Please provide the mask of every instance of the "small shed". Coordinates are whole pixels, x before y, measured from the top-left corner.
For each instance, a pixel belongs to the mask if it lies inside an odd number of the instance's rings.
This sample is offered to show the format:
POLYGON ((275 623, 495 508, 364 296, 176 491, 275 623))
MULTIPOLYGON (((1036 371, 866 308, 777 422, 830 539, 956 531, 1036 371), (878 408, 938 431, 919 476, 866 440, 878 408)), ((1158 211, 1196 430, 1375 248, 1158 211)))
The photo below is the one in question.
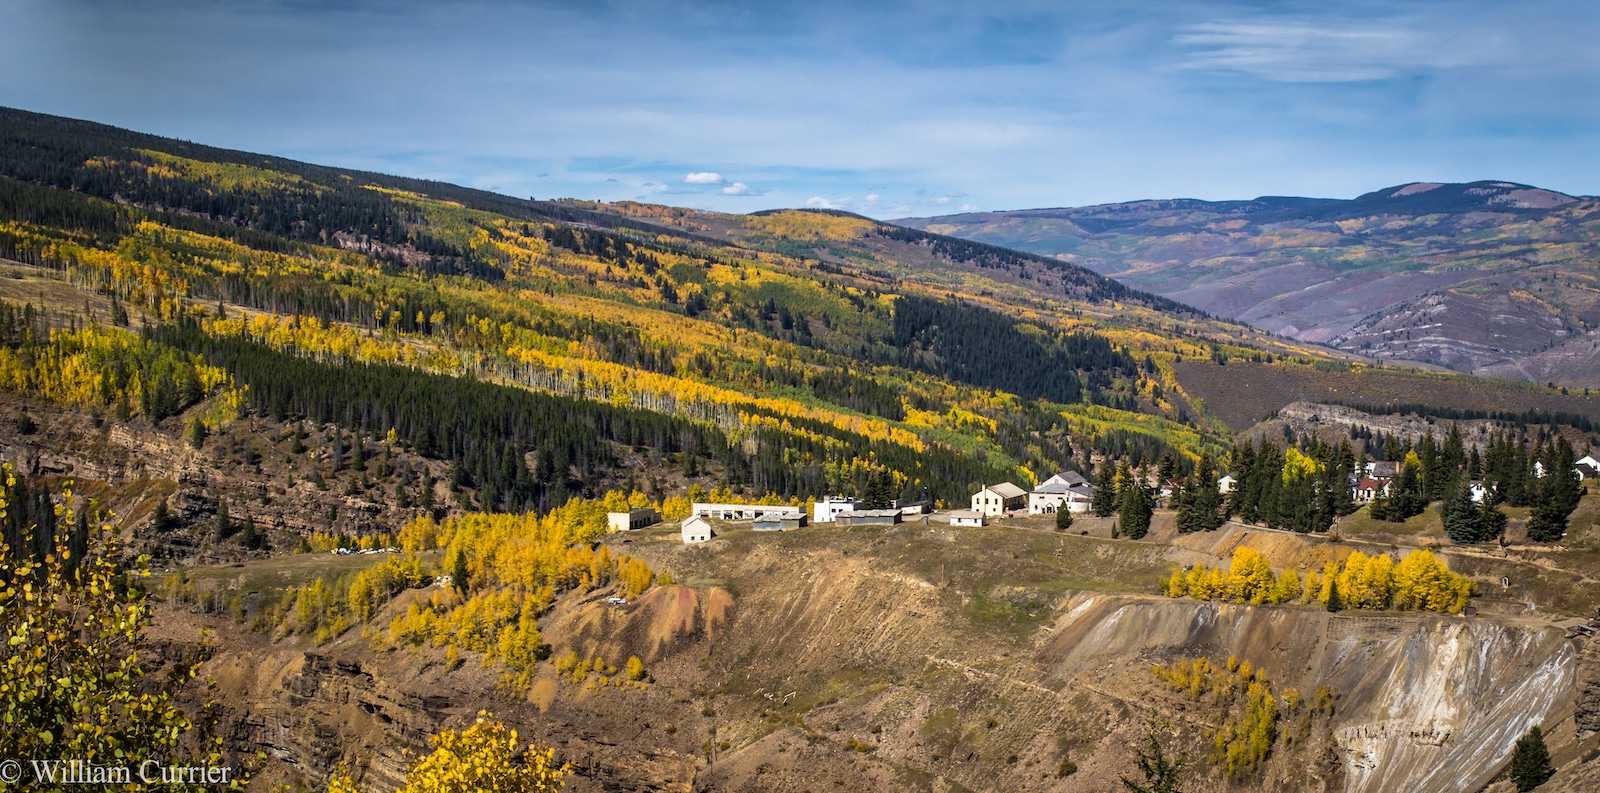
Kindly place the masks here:
POLYGON ((614 512, 608 513, 608 529, 613 532, 638 530, 660 522, 659 517, 654 508, 645 507, 633 509, 628 512, 614 512))
POLYGON ((902 514, 899 509, 881 509, 879 510, 858 510, 839 513, 834 520, 838 524, 848 526, 881 525, 893 525, 901 522, 902 514))
POLYGON ((684 543, 697 543, 709 541, 713 536, 709 520, 699 515, 694 515, 681 522, 681 531, 684 543))
POLYGON ((782 531, 796 529, 807 525, 807 517, 802 513, 773 513, 765 515, 754 520, 752 528, 756 531, 782 531))
POLYGON ((983 527, 986 522, 986 516, 981 512, 970 510, 954 510, 949 513, 949 524, 953 526, 974 527, 983 527))

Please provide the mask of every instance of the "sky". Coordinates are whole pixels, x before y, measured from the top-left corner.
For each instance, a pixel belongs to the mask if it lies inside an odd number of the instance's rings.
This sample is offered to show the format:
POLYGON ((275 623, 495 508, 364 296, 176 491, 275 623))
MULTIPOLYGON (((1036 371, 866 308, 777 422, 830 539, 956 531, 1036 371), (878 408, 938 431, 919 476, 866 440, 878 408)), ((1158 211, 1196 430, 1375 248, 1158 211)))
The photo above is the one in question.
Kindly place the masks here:
POLYGON ((1170 198, 1236 199, 1267 195, 1349 197, 1403 182, 1502 179, 1585 195, 1600 189, 1600 6, 1591 2, 1214 2, 832 2, 413 2, 0 0, 0 105, 85 119, 220 146, 332 165, 442 180, 518 196, 633 200, 736 212, 796 206, 836 207, 881 218, 1170 198))

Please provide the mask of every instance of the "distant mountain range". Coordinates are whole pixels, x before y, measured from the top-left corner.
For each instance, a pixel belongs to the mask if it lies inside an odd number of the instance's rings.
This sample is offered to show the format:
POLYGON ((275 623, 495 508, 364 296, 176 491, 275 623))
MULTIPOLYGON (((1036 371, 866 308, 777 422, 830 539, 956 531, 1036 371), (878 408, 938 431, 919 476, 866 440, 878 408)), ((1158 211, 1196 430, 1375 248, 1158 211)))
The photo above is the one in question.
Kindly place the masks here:
POLYGON ((1084 207, 975 213, 895 221, 900 225, 1028 251, 1085 266, 1129 285, 1276 333, 1376 357, 1422 362, 1464 372, 1581 387, 1600 385, 1600 200, 1501 180, 1459 184, 1413 183, 1382 189, 1349 200, 1269 196, 1240 201, 1154 200, 1084 207))

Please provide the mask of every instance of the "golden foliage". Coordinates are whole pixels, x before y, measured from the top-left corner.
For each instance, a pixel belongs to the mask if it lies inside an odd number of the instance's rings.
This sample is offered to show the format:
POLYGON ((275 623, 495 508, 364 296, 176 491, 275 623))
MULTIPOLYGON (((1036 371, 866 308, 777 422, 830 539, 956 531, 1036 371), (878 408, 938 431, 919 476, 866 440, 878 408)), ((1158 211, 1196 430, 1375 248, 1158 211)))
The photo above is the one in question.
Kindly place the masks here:
POLYGON ((1308 571, 1302 584, 1299 572, 1289 569, 1275 577, 1265 557, 1253 550, 1242 546, 1235 551, 1230 570, 1225 576, 1220 568, 1210 569, 1198 564, 1187 571, 1179 570, 1161 581, 1161 592, 1170 597, 1191 597, 1198 600, 1224 599, 1257 605, 1295 602, 1327 604, 1333 587, 1339 590, 1343 608, 1429 610, 1444 613, 1459 612, 1477 592, 1475 585, 1465 577, 1451 572, 1441 559, 1425 550, 1411 551, 1397 566, 1387 554, 1368 556, 1356 550, 1342 563, 1329 561, 1322 572, 1308 571))

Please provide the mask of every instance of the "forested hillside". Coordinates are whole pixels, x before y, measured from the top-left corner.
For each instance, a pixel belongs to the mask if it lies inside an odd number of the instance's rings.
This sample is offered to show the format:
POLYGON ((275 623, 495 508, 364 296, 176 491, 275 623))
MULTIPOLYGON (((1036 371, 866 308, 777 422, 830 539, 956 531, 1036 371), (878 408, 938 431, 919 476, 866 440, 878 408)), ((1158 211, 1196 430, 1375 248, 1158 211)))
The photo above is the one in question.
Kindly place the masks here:
POLYGON ((0 114, 0 256, 39 268, 111 309, 100 313, 65 300, 12 295, 17 328, 52 320, 90 339, 52 341, 44 325, 6 338, 21 370, 12 388, 121 420, 160 421, 198 401, 228 397, 230 408, 205 413, 211 431, 240 415, 337 425, 370 443, 392 433, 419 455, 449 463, 453 482, 485 509, 549 509, 573 495, 596 494, 636 473, 620 469, 618 449, 645 449, 658 466, 714 477, 737 492, 786 498, 856 491, 879 470, 903 496, 958 502, 978 483, 1010 479, 1027 485, 1061 468, 1087 468, 1092 454, 1188 457, 1227 446, 1227 428, 1188 404, 1149 357, 1150 348, 1200 355, 1211 347, 1185 332, 1221 334, 1226 328, 1178 304, 1138 293, 1080 268, 839 214, 785 211, 739 218, 658 207, 519 200, 442 184, 334 169, 187 143, 9 109, 0 114), (84 346, 134 347, 216 376, 128 380, 138 360, 85 354, 84 346), (37 364, 39 355, 70 356, 80 366, 47 376, 37 364))

